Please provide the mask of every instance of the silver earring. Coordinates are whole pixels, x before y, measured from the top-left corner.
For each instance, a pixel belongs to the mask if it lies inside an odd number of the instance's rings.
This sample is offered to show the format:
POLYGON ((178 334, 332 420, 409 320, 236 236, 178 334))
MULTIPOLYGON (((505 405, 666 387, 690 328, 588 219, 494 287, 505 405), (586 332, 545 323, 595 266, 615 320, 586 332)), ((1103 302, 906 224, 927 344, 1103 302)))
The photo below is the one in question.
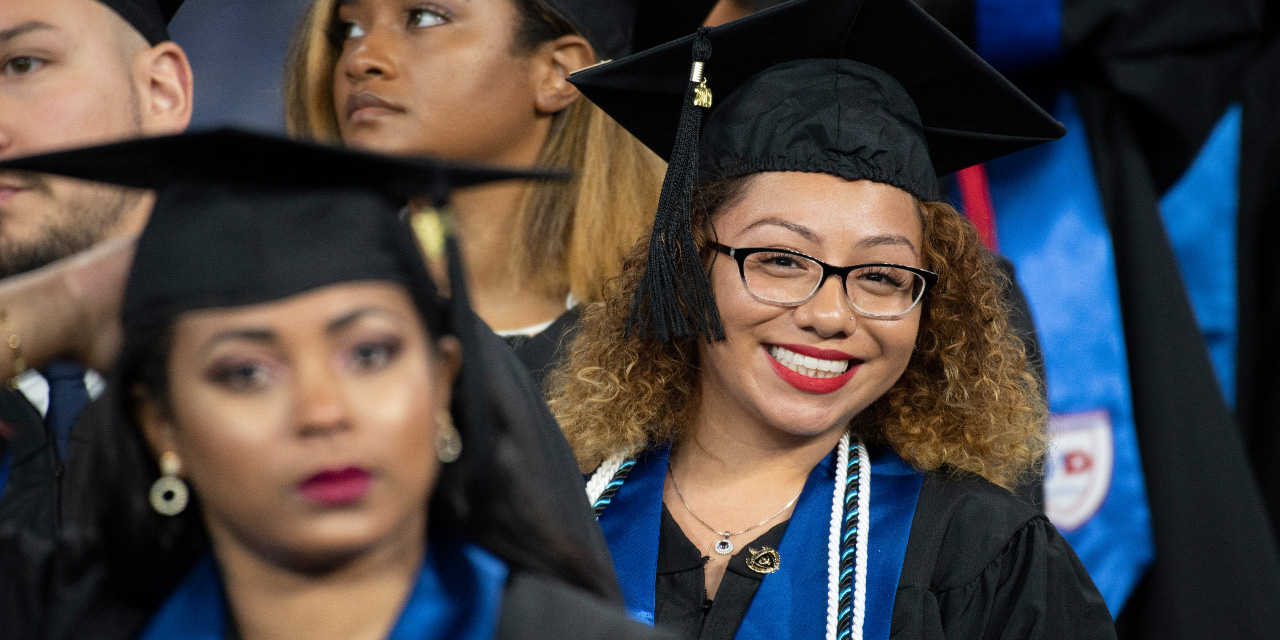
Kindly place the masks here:
POLYGON ((154 482, 150 489, 149 500, 152 507, 158 514, 168 516, 175 516, 183 512, 189 502, 189 492, 186 483, 177 476, 180 466, 178 458, 173 452, 165 452, 158 461, 162 475, 154 482))
POLYGON ((442 463, 448 464, 457 461, 462 453, 463 445, 460 434, 454 425, 451 414, 447 411, 439 411, 436 416, 437 422, 436 447, 437 456, 442 463))

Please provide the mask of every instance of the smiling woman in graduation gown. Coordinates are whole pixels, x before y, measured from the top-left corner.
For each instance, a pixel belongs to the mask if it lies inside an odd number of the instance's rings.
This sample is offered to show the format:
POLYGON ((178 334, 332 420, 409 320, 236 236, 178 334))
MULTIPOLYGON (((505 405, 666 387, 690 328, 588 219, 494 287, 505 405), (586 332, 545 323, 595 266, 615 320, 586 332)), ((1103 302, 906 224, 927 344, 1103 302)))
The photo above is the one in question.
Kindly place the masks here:
POLYGON ((1113 638, 1108 610, 1075 555, 1049 522, 1010 491, 1044 452, 1046 405, 1001 295, 1007 283, 968 222, 938 198, 938 176, 1063 135, 1063 128, 909 0, 798 0, 578 74, 573 79, 586 96, 671 162, 651 238, 637 247, 604 303, 589 306, 566 368, 552 379, 552 406, 590 479, 588 487, 633 617, 698 638, 1113 638))
POLYGON ((442 166, 430 161, 392 159, 227 131, 129 142, 8 162, 4 166, 158 189, 156 210, 138 245, 123 305, 124 346, 113 379, 119 418, 103 431, 93 499, 102 504, 101 519, 53 540, 0 526, 0 625, 6 638, 252 638, 284 633, 318 637, 462 638, 650 637, 655 631, 626 620, 620 608, 576 585, 568 574, 591 567, 569 538, 535 493, 544 489, 542 462, 507 430, 512 422, 538 418, 516 395, 496 403, 484 351, 477 350, 461 270, 444 215, 436 211, 408 221, 399 214, 404 197, 420 195, 441 206, 450 188, 529 174, 442 166), (413 232, 416 228, 448 279, 449 297, 439 296, 413 232))

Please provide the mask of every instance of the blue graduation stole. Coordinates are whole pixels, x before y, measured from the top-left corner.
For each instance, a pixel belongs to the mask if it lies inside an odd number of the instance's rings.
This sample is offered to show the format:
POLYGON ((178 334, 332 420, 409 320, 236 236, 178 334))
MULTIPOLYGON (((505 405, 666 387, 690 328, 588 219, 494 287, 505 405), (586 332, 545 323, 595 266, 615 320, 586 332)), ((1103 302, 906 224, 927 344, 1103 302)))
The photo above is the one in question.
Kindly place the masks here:
POLYGON ((1050 428, 1059 442, 1051 452, 1045 483, 1046 510, 1080 558, 1114 615, 1120 611, 1156 554, 1135 426, 1114 255, 1089 150, 1084 124, 1070 93, 1063 91, 1051 113, 1069 129, 1065 138, 987 164, 1002 251, 1013 261, 1034 317, 1046 365, 1048 401, 1053 417, 1050 428))
MULTIPOLYGON (((828 541, 835 476, 834 451, 811 471, 778 549, 782 564, 778 570, 765 576, 737 633, 738 639, 773 638, 825 638, 828 596, 828 541)), ((669 446, 663 445, 643 453, 599 521, 611 551, 628 613, 633 618, 653 625, 663 489, 669 458, 669 446)), ((924 476, 887 449, 872 460, 866 603, 863 633, 867 640, 888 639, 893 605, 917 500, 924 476)))
MULTIPOLYGON (((433 541, 428 546, 427 553, 414 588, 387 640, 429 640, 434 639, 491 640, 496 632, 502 599, 509 570, 502 560, 477 545, 446 540, 433 541)), ((142 640, 165 640, 173 638, 192 640, 225 640, 227 633, 228 608, 217 567, 212 555, 206 555, 162 606, 141 636, 142 640)))

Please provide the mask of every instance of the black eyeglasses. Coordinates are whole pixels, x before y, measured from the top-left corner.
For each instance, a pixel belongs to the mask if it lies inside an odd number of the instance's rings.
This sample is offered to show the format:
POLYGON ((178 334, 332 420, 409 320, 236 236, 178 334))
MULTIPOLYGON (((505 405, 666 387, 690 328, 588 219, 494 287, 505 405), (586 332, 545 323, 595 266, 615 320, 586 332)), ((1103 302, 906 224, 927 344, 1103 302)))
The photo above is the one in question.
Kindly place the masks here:
POLYGON ((797 252, 771 248, 736 248, 710 242, 712 248, 736 260, 745 287, 753 297, 767 303, 788 306, 798 306, 810 301, 830 275, 840 277, 849 305, 862 316, 880 319, 897 319, 903 317, 918 305, 928 289, 937 284, 938 274, 919 268, 887 263, 872 263, 841 267, 833 266, 797 252))

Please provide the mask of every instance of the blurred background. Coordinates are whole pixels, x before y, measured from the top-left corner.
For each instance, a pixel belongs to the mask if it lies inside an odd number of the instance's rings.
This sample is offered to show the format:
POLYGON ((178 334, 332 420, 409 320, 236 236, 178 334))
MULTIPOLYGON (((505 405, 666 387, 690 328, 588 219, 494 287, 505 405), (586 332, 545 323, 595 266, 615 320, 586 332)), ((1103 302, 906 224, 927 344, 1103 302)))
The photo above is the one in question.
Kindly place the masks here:
POLYGON ((198 128, 230 124, 283 133, 284 127, 281 85, 289 39, 295 25, 309 4, 309 0, 186 0, 169 27, 171 35, 186 51, 192 64, 196 83, 196 95, 192 126, 198 128))

